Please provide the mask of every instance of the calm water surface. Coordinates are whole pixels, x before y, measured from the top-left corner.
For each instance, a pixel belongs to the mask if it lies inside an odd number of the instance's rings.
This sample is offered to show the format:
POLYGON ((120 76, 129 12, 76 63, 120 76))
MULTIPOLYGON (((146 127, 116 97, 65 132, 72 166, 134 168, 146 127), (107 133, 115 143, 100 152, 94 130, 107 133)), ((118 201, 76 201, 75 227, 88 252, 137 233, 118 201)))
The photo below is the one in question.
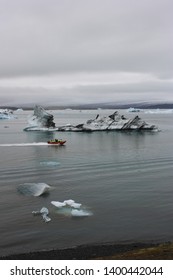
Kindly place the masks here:
MULTIPOLYGON (((27 127, 27 116, 33 112, 16 113, 18 118, 13 120, 0 120, 0 225, 1 229, 0 248, 1 255, 38 250, 70 247, 75 245, 106 242, 161 241, 173 240, 173 136, 173 114, 164 113, 150 114, 143 112, 137 113, 147 122, 158 125, 161 131, 157 133, 103 132, 86 133, 64 132, 24 132, 23 128, 27 127), (87 217, 73 217, 58 213, 52 204, 51 200, 62 201, 72 199, 82 204, 87 211, 91 211, 94 215, 87 217), (37 197, 21 195, 18 191, 19 184, 27 183, 41 183, 43 182, 53 187, 48 195, 37 197), (43 143, 54 137, 68 140, 66 146, 58 147, 43 145, 35 145, 27 146, 26 143, 43 143), (39 210, 43 207, 47 207, 50 212, 51 222, 45 223, 40 216, 33 216, 32 211, 39 210), (8 147, 3 144, 10 144, 8 147), (21 144, 15 147, 14 144, 21 144)), ((53 111, 57 125, 69 123, 76 124, 81 123, 86 120, 95 117, 98 111, 53 111)), ((100 110, 100 115, 106 115, 114 111, 100 110)), ((121 112, 127 116, 134 117, 134 113, 121 112)))

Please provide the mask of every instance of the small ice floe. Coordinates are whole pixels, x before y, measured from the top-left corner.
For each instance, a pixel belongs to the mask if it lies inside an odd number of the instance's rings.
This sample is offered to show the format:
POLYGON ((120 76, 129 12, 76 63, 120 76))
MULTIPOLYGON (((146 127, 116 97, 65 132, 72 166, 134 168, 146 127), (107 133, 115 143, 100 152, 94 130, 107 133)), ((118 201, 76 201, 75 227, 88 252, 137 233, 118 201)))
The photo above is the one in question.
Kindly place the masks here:
POLYGON ((44 183, 26 183, 19 185, 18 190, 21 194, 25 195, 36 196, 40 196, 44 194, 45 193, 50 192, 48 191, 52 188, 50 186, 44 183))
POLYGON ((52 218, 48 217, 49 211, 46 207, 43 207, 43 209, 42 207, 40 211, 32 211, 32 214, 35 215, 41 215, 43 219, 46 223, 51 221, 51 219, 52 218))
POLYGON ((41 167, 42 166, 55 167, 60 165, 60 162, 52 161, 44 161, 40 162, 41 167))
POLYGON ((70 199, 68 200, 64 200, 64 202, 56 201, 51 201, 51 204, 58 208, 57 213, 66 216, 82 217, 91 216, 92 214, 93 213, 85 209, 82 209, 82 204, 80 203, 76 203, 74 200, 70 199))

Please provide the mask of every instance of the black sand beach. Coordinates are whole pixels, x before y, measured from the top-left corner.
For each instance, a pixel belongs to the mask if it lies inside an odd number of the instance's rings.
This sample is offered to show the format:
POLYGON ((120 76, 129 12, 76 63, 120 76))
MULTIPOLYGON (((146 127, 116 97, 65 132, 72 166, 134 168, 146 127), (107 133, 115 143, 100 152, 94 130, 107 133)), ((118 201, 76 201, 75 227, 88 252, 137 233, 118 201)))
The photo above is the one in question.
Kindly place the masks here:
POLYGON ((93 260, 97 259, 102 260, 109 260, 113 259, 120 260, 134 260, 132 259, 141 260, 150 260, 148 259, 157 260, 173 260, 173 243, 169 242, 160 244, 152 243, 143 243, 121 244, 104 244, 100 245, 97 244, 93 245, 81 246, 65 249, 45 251, 33 252, 28 253, 24 254, 20 254, 5 256, 1 256, 0 260, 93 260))

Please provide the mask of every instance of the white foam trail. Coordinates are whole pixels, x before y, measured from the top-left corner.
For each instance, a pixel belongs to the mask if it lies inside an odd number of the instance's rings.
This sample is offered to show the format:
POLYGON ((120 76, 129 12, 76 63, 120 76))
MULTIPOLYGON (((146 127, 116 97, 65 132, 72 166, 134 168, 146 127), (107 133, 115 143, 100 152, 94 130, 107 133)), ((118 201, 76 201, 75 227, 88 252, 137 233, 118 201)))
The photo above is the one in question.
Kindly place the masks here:
POLYGON ((32 143, 18 143, 4 144, 0 144, 0 147, 18 147, 33 146, 46 146, 50 145, 49 146, 51 145, 49 144, 45 142, 34 142, 32 143))

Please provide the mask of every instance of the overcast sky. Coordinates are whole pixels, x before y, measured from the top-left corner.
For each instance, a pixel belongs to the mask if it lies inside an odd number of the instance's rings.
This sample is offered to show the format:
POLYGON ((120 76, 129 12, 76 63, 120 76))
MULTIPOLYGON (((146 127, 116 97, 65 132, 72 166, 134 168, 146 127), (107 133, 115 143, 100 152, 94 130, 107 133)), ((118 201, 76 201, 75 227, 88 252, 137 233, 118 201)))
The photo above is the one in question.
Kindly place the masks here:
POLYGON ((76 103, 110 102, 157 101, 173 101, 173 0, 168 0, 0 0, 0 106, 27 103, 41 103, 58 105, 76 103))

